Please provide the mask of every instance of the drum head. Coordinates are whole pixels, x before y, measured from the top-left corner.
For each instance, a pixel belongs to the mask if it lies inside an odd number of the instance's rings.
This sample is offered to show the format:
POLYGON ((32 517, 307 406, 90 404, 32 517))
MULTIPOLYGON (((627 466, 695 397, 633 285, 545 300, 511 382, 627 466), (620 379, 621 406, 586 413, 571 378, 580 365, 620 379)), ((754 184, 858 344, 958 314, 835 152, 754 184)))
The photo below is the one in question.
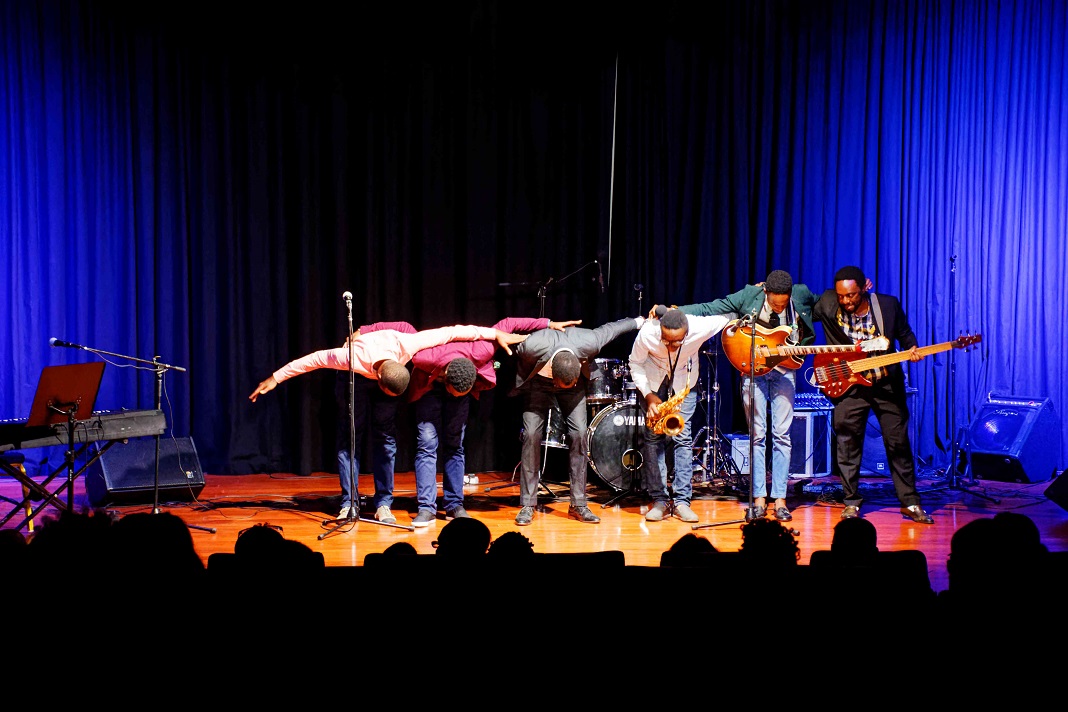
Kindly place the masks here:
POLYGON ((632 474, 639 476, 643 464, 642 447, 644 443, 644 411, 632 403, 617 403, 600 411, 592 421, 587 431, 588 451, 587 456, 593 471, 604 484, 618 492, 630 488, 632 474))
POLYGON ((626 368, 620 359, 597 358, 590 361, 590 377, 587 387, 587 403, 594 404, 614 403, 623 397, 623 385, 626 368))

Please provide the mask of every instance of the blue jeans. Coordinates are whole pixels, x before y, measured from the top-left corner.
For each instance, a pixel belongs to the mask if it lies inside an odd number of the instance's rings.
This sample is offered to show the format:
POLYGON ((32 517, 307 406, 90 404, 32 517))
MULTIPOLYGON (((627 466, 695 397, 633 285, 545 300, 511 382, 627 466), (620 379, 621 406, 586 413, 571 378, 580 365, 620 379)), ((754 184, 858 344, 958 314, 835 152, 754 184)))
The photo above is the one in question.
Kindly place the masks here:
POLYGON ((751 464, 752 492, 754 499, 767 496, 766 451, 766 416, 769 401, 771 405, 772 469, 771 498, 782 499, 786 498, 791 457, 791 436, 790 431, 793 419, 796 375, 794 371, 781 372, 774 369, 754 379, 753 388, 754 415, 750 400, 750 377, 742 376, 742 398, 746 416, 752 424, 753 455, 751 464))
POLYGON ((455 397, 447 393, 443 387, 437 386, 415 401, 414 408, 416 418, 417 442, 414 464, 418 509, 437 513, 437 478, 439 455, 443 463, 443 506, 446 513, 463 505, 463 479, 465 472, 465 456, 463 446, 463 438, 470 408, 471 396, 455 397))
MULTIPOLYGON (((397 451, 395 422, 399 397, 388 396, 381 391, 376 380, 356 374, 354 382, 354 394, 355 458, 352 471, 357 481, 360 470, 360 456, 369 410, 370 414, 372 443, 372 466, 374 478, 374 508, 384 505, 390 507, 393 501, 395 456, 397 451)), ((348 371, 340 371, 335 391, 340 411, 338 420, 337 445, 339 476, 342 492, 342 507, 351 506, 354 502, 350 486, 350 471, 349 452, 351 444, 348 414, 348 371)))
MULTIPOLYGON (((679 414, 685 421, 682 431, 671 438, 674 444, 674 476, 672 488, 672 499, 676 504, 690 504, 692 497, 693 457, 692 450, 692 420, 696 409, 697 392, 691 389, 680 405, 679 414)), ((664 503, 668 502, 667 483, 668 470, 666 462, 667 436, 654 434, 647 427, 644 432, 645 442, 643 448, 645 473, 643 478, 647 492, 653 501, 664 503)), ((669 382, 665 381, 658 393, 662 400, 667 400, 667 393, 669 382)))

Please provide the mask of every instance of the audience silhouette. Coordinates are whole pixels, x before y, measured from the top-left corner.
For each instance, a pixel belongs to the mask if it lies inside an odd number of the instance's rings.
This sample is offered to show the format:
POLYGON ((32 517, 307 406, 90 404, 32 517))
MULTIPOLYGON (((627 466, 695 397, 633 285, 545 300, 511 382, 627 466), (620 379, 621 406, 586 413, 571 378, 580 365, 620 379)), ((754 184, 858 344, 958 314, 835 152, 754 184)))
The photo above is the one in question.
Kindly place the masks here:
POLYGON ((777 566, 794 566, 800 562, 800 549, 791 530, 777 520, 766 518, 757 518, 741 526, 742 536, 742 543, 739 551, 746 561, 777 566))
POLYGON ((487 525, 481 521, 472 517, 463 517, 450 520, 442 529, 437 540, 434 544, 436 548, 436 554, 440 557, 446 557, 455 561, 464 561, 479 560, 486 555, 491 541, 491 532, 487 525))
POLYGON ((528 563, 534 558, 533 542, 519 531, 509 531, 503 533, 491 542, 487 553, 494 564, 502 564, 507 565, 528 563))

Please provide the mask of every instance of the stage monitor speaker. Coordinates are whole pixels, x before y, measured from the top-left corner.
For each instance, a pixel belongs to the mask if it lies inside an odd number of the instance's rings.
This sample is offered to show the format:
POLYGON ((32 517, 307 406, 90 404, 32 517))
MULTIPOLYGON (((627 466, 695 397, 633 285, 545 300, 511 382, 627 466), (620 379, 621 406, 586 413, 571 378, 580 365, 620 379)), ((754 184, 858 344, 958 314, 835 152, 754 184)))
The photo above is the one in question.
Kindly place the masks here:
POLYGON ((1057 504, 1062 508, 1068 510, 1068 478, 1063 473, 1054 478, 1050 485, 1045 489, 1044 494, 1047 498, 1057 504))
MULTIPOLYGON (((860 470, 861 474, 885 476, 890 476, 889 460, 886 453, 880 424, 874 413, 869 413, 866 430, 860 470)), ((908 429, 910 441, 915 455, 918 444, 917 411, 918 389, 913 387, 906 387, 907 400, 910 416, 908 429)))
POLYGON ((788 477, 795 479, 828 476, 831 471, 830 430, 831 410, 809 410, 795 409, 794 418, 791 427, 791 460, 788 477))
MULTIPOLYGON (((129 439, 126 443, 116 442, 104 451, 99 458, 86 472, 85 486, 91 504, 96 507, 112 504, 154 504, 155 476, 155 437, 129 439)), ((159 440, 159 501, 192 500, 203 490, 206 483, 192 438, 173 438, 162 435, 159 440)))
POLYGON ((966 451, 970 455, 971 476, 981 479, 1023 483, 1031 483, 1049 480, 1057 468, 1061 453, 1061 431, 1060 420, 1049 398, 1030 398, 1017 396, 989 394, 987 402, 981 408, 970 426, 966 451))

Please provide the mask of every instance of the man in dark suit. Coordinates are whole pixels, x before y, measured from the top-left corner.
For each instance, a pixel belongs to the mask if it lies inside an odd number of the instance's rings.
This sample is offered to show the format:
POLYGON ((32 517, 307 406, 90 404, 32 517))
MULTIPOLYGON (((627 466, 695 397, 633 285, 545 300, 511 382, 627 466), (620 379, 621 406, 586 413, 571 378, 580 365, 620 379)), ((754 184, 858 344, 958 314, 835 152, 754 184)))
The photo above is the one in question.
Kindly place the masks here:
POLYGON ((513 348, 516 356, 516 385, 509 395, 524 395, 523 434, 520 481, 520 510, 515 519, 517 525, 524 526, 532 523, 536 505, 541 453, 540 446, 549 412, 555 404, 559 407, 567 428, 569 445, 570 503, 568 516, 581 522, 596 523, 601 520, 588 507, 586 498, 587 466, 586 451, 587 412, 586 393, 590 375, 589 360, 597 355, 604 346, 623 334, 640 328, 644 322, 644 317, 622 319, 591 329, 571 326, 562 331, 547 328, 531 333, 519 347, 513 348))
MULTIPOLYGON (((874 411, 880 423, 894 487, 904 517, 923 524, 933 524, 933 519, 920 507, 920 497, 915 485, 915 465, 907 428, 909 416, 904 370, 898 362, 859 373, 871 385, 854 384, 844 393, 832 399, 834 406, 832 421, 836 439, 837 469, 842 483, 845 507, 840 517, 846 519, 859 516, 863 498, 859 491, 859 473, 867 421, 870 412, 874 411)), ((870 284, 860 267, 848 266, 838 270, 834 277, 835 287, 823 293, 813 308, 813 315, 822 323, 826 341, 831 344, 846 345, 882 336, 909 352, 909 360, 918 361, 925 357, 917 348, 917 341, 898 298, 883 294, 869 293, 870 284)), ((874 351, 865 355, 872 358, 886 352, 874 351)))

